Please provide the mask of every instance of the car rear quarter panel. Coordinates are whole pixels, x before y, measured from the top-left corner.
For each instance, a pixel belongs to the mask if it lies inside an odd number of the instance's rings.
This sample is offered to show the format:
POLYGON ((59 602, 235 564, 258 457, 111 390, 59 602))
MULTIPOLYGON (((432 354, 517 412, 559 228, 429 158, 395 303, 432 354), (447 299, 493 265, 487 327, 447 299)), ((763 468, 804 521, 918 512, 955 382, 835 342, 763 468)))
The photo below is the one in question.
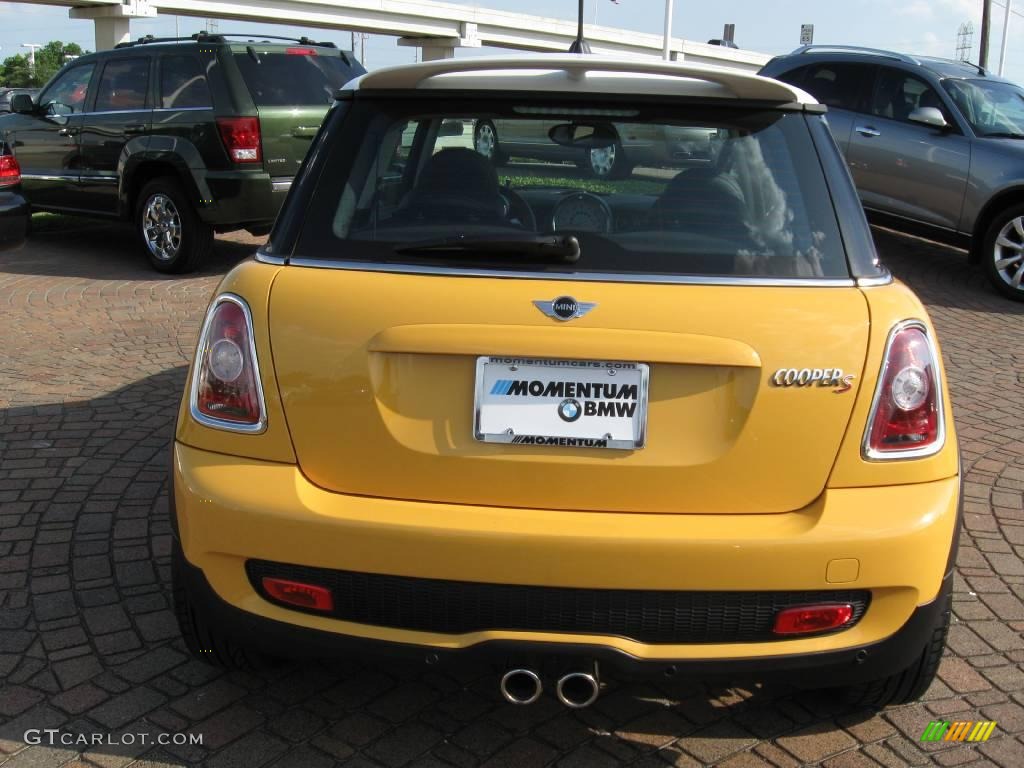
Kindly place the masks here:
POLYGON ((232 293, 244 299, 250 307, 255 336, 255 342, 267 413, 267 427, 264 433, 257 435, 242 434, 203 426, 192 419, 189 409, 193 364, 189 369, 185 393, 179 408, 176 435, 178 441, 187 445, 222 454, 241 456, 275 462, 294 463, 295 458, 276 383, 269 333, 268 307, 271 287, 280 267, 250 260, 242 263, 227 274, 213 295, 213 299, 224 293, 232 293))
POLYGON ((862 456, 862 444, 872 402, 882 364, 882 358, 890 331, 899 322, 911 319, 921 320, 926 328, 941 359, 941 349, 934 328, 921 302, 903 283, 895 281, 888 285, 861 289, 867 302, 871 319, 867 353, 862 382, 850 422, 828 484, 831 488, 894 485, 923 483, 956 476, 959 471, 959 457, 949 393, 944 370, 940 359, 945 436, 943 448, 933 456, 913 459, 867 460, 862 456))

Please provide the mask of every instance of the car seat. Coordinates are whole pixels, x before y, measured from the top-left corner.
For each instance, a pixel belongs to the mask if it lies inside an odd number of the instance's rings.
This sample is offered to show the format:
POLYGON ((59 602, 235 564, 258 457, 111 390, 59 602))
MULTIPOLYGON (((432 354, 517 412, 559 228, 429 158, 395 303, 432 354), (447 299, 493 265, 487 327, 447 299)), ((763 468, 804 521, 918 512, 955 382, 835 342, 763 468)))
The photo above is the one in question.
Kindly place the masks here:
POLYGON ((501 195, 497 173, 492 163, 475 151, 467 148, 448 148, 440 151, 427 161, 412 192, 396 214, 396 218, 410 217, 417 221, 438 221, 463 223, 505 223, 505 202, 501 195))

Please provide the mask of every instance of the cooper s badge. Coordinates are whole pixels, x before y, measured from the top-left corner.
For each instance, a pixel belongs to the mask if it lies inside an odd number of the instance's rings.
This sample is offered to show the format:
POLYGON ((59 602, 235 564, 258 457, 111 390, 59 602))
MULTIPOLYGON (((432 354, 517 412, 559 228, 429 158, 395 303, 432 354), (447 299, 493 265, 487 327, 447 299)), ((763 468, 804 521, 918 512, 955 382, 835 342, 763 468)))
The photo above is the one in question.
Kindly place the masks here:
POLYGON ((532 303, 546 316, 562 321, 567 321, 584 316, 597 306, 596 303, 580 302, 570 296, 561 296, 549 301, 536 300, 532 303))
POLYGON ((839 394, 851 390, 855 374, 847 374, 840 368, 800 368, 780 368, 774 372, 770 379, 772 385, 778 387, 832 387, 834 393, 839 394))

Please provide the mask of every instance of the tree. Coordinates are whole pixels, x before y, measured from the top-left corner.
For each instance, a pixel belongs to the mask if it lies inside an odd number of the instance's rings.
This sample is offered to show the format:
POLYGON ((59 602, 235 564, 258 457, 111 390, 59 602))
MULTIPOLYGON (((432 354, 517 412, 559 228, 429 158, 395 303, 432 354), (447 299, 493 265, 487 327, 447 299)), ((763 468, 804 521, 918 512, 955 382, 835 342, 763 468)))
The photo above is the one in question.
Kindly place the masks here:
POLYGON ((0 66, 0 83, 8 86, 37 87, 44 85, 71 57, 76 57, 88 52, 75 43, 64 43, 60 41, 51 41, 35 52, 35 71, 31 71, 29 55, 19 54, 6 58, 0 66))

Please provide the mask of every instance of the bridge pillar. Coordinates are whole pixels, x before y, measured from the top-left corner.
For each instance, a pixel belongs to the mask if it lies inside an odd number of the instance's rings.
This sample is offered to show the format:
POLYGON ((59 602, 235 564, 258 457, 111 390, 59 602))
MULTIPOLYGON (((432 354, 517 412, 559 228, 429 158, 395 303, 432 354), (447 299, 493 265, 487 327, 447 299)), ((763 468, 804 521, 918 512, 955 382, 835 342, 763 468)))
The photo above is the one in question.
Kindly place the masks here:
POLYGON ((135 18, 149 18, 157 16, 157 10, 145 0, 123 0, 123 4, 70 9, 70 19, 93 19, 95 28, 95 50, 99 51, 113 49, 117 44, 130 41, 130 19, 135 18))
POLYGON ((479 35, 477 24, 468 22, 463 22, 459 24, 458 36, 446 37, 403 37, 398 39, 398 45, 406 47, 420 47, 422 52, 421 61, 430 61, 454 58, 456 48, 465 47, 481 47, 481 41, 479 35))

